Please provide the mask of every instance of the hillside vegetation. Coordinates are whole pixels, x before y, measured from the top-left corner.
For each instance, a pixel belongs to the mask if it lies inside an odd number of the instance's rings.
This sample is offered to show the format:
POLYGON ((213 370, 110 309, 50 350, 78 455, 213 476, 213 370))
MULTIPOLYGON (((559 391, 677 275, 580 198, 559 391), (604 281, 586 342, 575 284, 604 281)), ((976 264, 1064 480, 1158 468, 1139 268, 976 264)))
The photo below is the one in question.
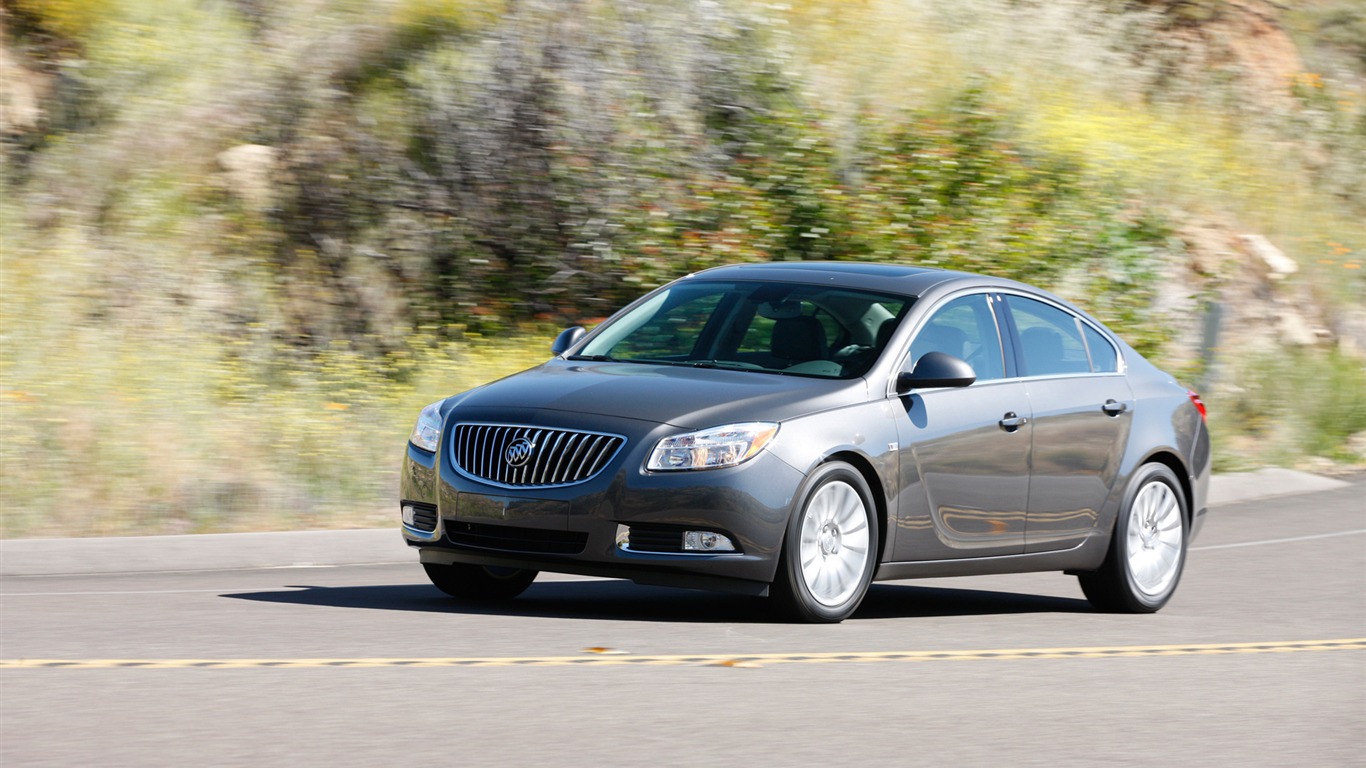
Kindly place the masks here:
POLYGON ((3 536, 127 534, 390 524, 400 449, 417 410, 432 400, 544 360, 555 328, 597 320, 648 289, 699 268, 740 261, 827 259, 910 262, 979 271, 1040 283, 1086 306, 1147 354, 1206 393, 1222 469, 1276 462, 1360 462, 1366 425, 1366 171, 1366 10, 1350 0, 1301 3, 1291 12, 1264 0, 713 0, 1 0, 0 153, 0 454, 3 536))

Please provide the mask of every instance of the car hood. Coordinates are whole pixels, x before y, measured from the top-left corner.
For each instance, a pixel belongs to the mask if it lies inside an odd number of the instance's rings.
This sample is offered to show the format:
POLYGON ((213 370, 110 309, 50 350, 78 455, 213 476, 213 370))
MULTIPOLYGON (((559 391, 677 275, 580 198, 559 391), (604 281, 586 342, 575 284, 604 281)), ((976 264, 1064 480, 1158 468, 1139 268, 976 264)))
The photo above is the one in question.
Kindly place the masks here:
POLYGON ((740 421, 781 421, 867 399, 867 382, 863 379, 841 380, 779 375, 770 373, 634 363, 590 362, 554 360, 535 368, 491 383, 451 399, 453 408, 471 408, 552 410, 620 417, 693 429, 740 421))

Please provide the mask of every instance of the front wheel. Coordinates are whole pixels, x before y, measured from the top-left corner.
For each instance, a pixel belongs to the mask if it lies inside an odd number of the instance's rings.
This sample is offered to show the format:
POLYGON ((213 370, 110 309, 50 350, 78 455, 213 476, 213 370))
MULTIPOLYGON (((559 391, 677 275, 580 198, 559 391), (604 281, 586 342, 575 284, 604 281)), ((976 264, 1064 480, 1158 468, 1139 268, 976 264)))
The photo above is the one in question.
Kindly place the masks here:
POLYGON ((820 467, 814 472, 788 526, 774 589, 775 596, 783 602, 791 615, 802 622, 838 623, 853 614, 866 594, 875 570, 878 535, 876 510, 869 487, 861 474, 848 464, 833 461, 820 467))
POLYGON ((448 565, 424 563, 423 566, 429 579, 440 590, 450 596, 467 600, 484 601, 510 600, 525 591, 538 575, 538 571, 510 568, 465 564, 460 563, 448 565))
POLYGON ((1126 613, 1152 613, 1163 607, 1175 591, 1183 569, 1188 539, 1186 502, 1176 475, 1164 464, 1146 464, 1139 468, 1132 479, 1113 531, 1109 554, 1099 570, 1077 574, 1082 590, 1092 605, 1103 611, 1126 613))

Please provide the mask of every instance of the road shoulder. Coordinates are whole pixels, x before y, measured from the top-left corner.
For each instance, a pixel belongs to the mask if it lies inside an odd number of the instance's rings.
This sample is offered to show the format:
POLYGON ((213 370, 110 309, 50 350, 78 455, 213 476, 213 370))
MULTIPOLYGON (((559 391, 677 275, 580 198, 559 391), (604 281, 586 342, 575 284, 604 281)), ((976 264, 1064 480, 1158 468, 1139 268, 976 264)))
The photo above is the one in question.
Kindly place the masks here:
MULTIPOLYGON (((0 576, 7 577, 118 573, 187 571, 353 565, 416 562, 416 554, 404 544, 396 523, 394 528, 353 530, 272 532, 131 537, 0 540, 0 576)), ((1349 485, 1347 481, 1286 469, 1264 469, 1252 472, 1217 475, 1211 481, 1209 504, 1215 508, 1240 502, 1335 489, 1349 485)))

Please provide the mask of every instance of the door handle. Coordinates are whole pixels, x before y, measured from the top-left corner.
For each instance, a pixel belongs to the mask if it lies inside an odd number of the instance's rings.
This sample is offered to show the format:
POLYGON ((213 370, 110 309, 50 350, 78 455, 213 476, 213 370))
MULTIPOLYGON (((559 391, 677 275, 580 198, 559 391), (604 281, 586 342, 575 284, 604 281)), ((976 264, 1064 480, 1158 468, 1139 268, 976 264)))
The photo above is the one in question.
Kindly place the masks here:
POLYGON ((1020 417, 1014 412, 1007 412, 999 422, 1000 427, 1008 432, 1014 432, 1020 427, 1028 423, 1027 417, 1020 417))
POLYGON ((1112 399, 1108 399, 1101 408, 1108 415, 1113 416, 1117 416, 1123 413, 1127 410, 1127 404, 1112 399))

